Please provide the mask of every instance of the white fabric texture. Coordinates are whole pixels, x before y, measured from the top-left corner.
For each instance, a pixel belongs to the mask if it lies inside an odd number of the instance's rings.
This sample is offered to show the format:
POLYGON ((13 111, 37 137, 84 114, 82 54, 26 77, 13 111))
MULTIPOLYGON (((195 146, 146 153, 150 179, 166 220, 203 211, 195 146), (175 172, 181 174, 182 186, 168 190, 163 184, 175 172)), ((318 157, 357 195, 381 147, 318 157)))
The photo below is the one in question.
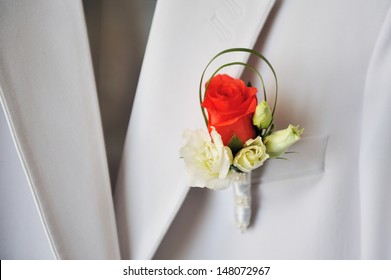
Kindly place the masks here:
MULTIPOLYGON (((0 1, 0 97, 19 156, 55 257, 62 259, 116 259, 120 257, 127 259, 347 259, 391 259, 390 151, 391 131, 388 124, 391 119, 391 1, 339 0, 320 1, 302 0, 208 0, 194 1, 172 0, 158 1, 137 88, 115 192, 113 205, 99 111, 82 10, 80 1, 0 1), (253 212, 250 228, 243 234, 235 228, 233 190, 213 191, 198 188, 188 191, 187 174, 179 154, 182 133, 186 129, 205 128, 198 102, 198 83, 203 68, 214 54, 229 47, 253 47, 264 54, 272 63, 277 72, 280 89, 275 122, 278 129, 284 129, 289 123, 298 124, 305 129, 303 137, 293 148, 288 161, 270 160, 252 175, 253 212)), ((229 74, 243 77, 259 87, 253 73, 234 67, 226 70, 229 74)), ((261 70, 268 85, 272 85, 272 77, 263 65, 251 57, 249 61, 261 70)), ((0 178, 0 182, 24 185, 21 179, 15 180, 11 178, 0 178)), ((102 82, 107 99, 113 79, 102 82)), ((247 55, 236 55, 224 59, 247 60, 247 55)), ((35 228, 36 238, 42 240, 44 233, 35 228)), ((9 171, 0 159, 0 173, 9 171)), ((110 65, 113 69, 126 69, 129 62, 117 67, 110 65)), ((19 167, 11 176, 21 176, 19 167)), ((128 85, 117 85, 123 91, 128 85)), ((7 158, 15 157, 11 150, 7 158)), ((121 76, 119 83, 128 81, 121 76)), ((103 69, 99 78, 105 79, 103 69)), ((0 128, 5 131, 4 122, 0 128)))
POLYGON ((0 1, 0 95, 3 107, 8 119, 13 136, 35 200, 51 245, 56 258, 67 259, 119 259, 119 252, 112 199, 99 112, 84 18, 80 1, 43 1, 0 1))
POLYGON ((391 194, 391 175, 389 171, 389 164, 391 153, 391 128, 390 124, 391 118, 391 81, 390 77, 391 71, 391 10, 390 8, 376 42, 367 73, 363 103, 362 127, 361 140, 361 150, 359 162, 360 179, 361 219, 361 254, 362 258, 373 259, 391 259, 391 206, 390 202, 391 194))
MULTIPOLYGON (((213 55, 225 48, 239 46, 252 47, 274 1, 247 1, 249 5, 239 5, 239 10, 228 5, 231 1, 186 1, 170 0, 157 3, 131 116, 114 198, 122 257, 142 259, 151 257, 181 204, 188 190, 183 163, 179 158, 179 148, 182 144, 182 133, 187 128, 199 128, 204 126, 198 104, 198 85, 201 72, 213 55)), ((234 56, 240 61, 245 60, 245 55, 234 56)), ((234 68, 231 73, 238 74, 240 70, 234 68)))
POLYGON ((2 107, 0 107, 0 259, 53 259, 54 257, 42 224, 27 181, 16 150, 2 107))
MULTIPOLYGON (((231 190, 212 192, 201 189, 192 189, 154 257, 160 259, 365 259, 391 259, 390 240, 391 211, 388 201, 390 197, 389 146, 391 134, 389 129, 390 111, 390 25, 388 12, 391 1, 377 1, 376 5, 363 1, 280 1, 273 10, 255 48, 260 51, 272 62, 279 78, 280 92, 276 116, 276 128, 285 128, 289 123, 298 124, 305 128, 303 139, 291 149, 299 153, 289 155, 289 161, 270 161, 257 173, 253 175, 253 189, 254 209, 252 225, 245 234, 235 231, 232 212, 233 195, 231 190)), ((255 77, 247 73, 243 78, 255 81, 255 77)), ((268 85, 273 82, 272 77, 266 73, 268 85)))

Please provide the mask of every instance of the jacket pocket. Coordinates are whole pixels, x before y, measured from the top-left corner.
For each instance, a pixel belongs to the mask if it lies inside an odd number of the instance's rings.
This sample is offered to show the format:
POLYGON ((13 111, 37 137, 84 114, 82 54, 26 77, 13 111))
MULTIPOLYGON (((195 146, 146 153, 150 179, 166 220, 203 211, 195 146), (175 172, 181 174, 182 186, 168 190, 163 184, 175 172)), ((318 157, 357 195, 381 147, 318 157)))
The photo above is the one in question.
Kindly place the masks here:
POLYGON ((270 159, 260 168, 253 172, 252 180, 254 184, 290 179, 303 176, 307 176, 324 173, 325 167, 325 157, 327 148, 328 136, 312 136, 310 137, 304 137, 292 146, 288 152, 281 156, 285 159, 270 159))

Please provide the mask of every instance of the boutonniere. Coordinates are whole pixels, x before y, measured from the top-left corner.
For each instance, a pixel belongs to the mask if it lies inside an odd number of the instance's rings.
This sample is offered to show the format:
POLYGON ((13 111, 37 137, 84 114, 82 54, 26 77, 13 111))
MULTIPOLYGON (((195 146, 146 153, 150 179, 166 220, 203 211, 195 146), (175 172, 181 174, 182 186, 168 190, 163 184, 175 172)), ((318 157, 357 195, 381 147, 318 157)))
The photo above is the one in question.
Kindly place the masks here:
POLYGON ((190 184, 194 187, 204 187, 215 190, 232 187, 235 195, 235 218, 237 227, 243 231, 249 226, 251 214, 251 172, 263 165, 266 160, 281 157, 293 143, 299 140, 304 130, 290 124, 286 129, 275 131, 273 122, 276 109, 278 93, 278 85, 277 76, 270 62, 260 53, 252 49, 240 48, 235 48, 222 51, 212 58, 205 68, 201 76, 199 90, 199 99, 202 114, 208 130, 185 131, 184 136, 185 141, 184 145, 180 150, 180 154, 184 161, 190 177, 190 184), (271 107, 268 101, 264 80, 260 72, 249 64, 242 62, 230 62, 219 66, 205 83, 204 78, 206 71, 215 59, 230 52, 246 52, 256 56, 267 64, 273 75, 275 82, 274 102, 271 107), (253 71, 260 80, 262 87, 262 100, 258 103, 258 89, 237 78, 234 78, 220 72, 225 68, 234 65, 240 65, 253 71))

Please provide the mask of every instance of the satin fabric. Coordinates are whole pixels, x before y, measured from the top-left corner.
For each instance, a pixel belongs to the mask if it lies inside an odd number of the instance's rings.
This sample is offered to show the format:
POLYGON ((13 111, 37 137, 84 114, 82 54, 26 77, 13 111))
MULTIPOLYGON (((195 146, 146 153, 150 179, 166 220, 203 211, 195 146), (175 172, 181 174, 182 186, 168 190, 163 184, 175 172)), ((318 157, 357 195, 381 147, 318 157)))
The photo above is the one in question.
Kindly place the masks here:
POLYGON ((2 107, 0 107, 0 207, 0 259, 53 259, 54 257, 42 224, 30 190, 29 185, 19 159, 2 107))
POLYGON ((116 259, 120 257, 108 171, 99 111, 85 24, 80 1, 0 1, 0 98, 16 148, 46 233, 55 258, 64 259, 116 259))

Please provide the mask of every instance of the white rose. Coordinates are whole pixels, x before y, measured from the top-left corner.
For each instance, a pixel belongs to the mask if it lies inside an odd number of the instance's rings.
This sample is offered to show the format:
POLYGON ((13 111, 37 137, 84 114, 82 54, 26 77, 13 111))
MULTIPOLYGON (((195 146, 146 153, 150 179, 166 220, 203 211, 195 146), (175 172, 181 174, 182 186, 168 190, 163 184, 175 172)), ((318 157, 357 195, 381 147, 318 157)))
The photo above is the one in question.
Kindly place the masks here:
POLYGON ((286 129, 274 132, 270 135, 265 138, 265 143, 267 152, 271 158, 276 158, 280 156, 293 144, 299 140, 302 133, 303 133, 304 129, 299 129, 298 126, 289 125, 286 129))
POLYGON ((250 139, 245 143, 245 147, 240 150, 236 155, 233 162, 233 165, 243 172, 249 172, 263 165, 264 161, 270 157, 266 152, 266 148, 262 141, 261 137, 258 136, 256 139, 250 139))
POLYGON ((180 154, 183 158, 185 162, 186 168, 190 176, 190 183, 192 186, 205 187, 212 189, 221 189, 229 186, 230 179, 228 175, 232 161, 232 153, 229 147, 224 146, 220 135, 219 135, 212 126, 211 137, 204 130, 189 131, 185 131, 184 136, 186 143, 180 150, 180 154))

